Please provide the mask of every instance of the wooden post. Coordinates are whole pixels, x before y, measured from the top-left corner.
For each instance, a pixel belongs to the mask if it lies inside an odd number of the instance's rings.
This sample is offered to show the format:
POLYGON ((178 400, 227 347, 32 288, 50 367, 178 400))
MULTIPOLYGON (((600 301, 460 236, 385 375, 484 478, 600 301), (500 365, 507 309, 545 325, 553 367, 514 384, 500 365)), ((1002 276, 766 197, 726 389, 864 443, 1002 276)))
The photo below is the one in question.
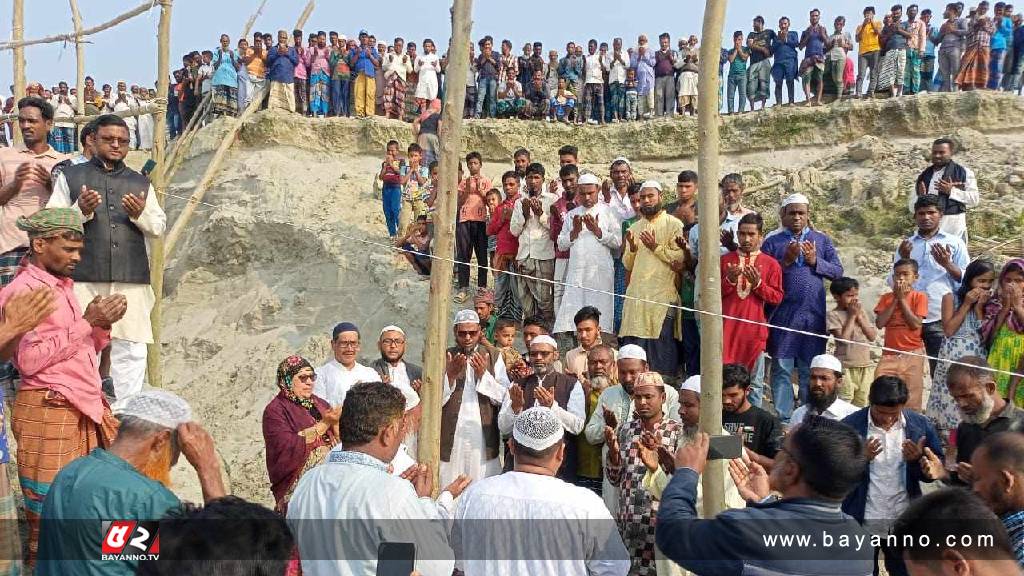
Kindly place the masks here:
MULTIPOLYGON (((19 46, 13 50, 13 73, 14 95, 15 102, 24 97, 26 86, 25 70, 24 47, 19 46)), ((12 33, 12 40, 16 42, 24 40, 24 0, 13 0, 12 33)), ((12 138, 15 145, 21 144, 23 139, 16 121, 12 128, 12 138)))
MULTIPOLYGON (((84 96, 85 74, 84 44, 81 37, 82 25, 81 15, 78 7, 77 0, 69 0, 76 37, 75 41, 76 59, 76 111, 78 115, 85 115, 85 100, 84 96)), ((78 145, 76 141, 75 145, 76 149, 78 145)))
POLYGON ((308 19, 312 13, 315 7, 315 0, 309 0, 298 20, 293 30, 301 30, 306 23, 308 19))
POLYGON ((437 483, 440 459, 441 398, 445 367, 445 353, 451 328, 450 316, 453 264, 449 259, 454 252, 454 235, 457 204, 458 172, 461 153, 461 137, 470 41, 472 0, 454 0, 451 45, 449 49, 445 96, 439 137, 441 148, 439 155, 439 183, 441 191, 437 198, 437 210, 434 217, 435 239, 434 253, 442 256, 432 262, 423 364, 424 376, 420 392, 423 409, 418 441, 418 461, 429 465, 434 477, 435 494, 443 488, 437 483))
MULTIPOLYGON (((718 223, 720 193, 718 186, 719 164, 719 62, 722 33, 727 0, 706 0, 700 51, 701 69, 698 86, 698 135, 699 213, 700 217, 698 281, 700 285, 700 309, 709 312, 699 316, 701 339, 701 395, 700 430, 710 435, 721 435, 722 425, 722 311, 720 276, 720 233, 718 223)), ((702 475, 704 518, 712 518, 725 508, 724 480, 726 472, 724 460, 711 460, 702 475)))
MULTIPOLYGON (((0 50, 14 50, 32 45, 62 42, 73 42, 79 36, 84 37, 89 36, 113 27, 125 21, 147 12, 155 5, 154 0, 145 0, 142 4, 104 23, 76 32, 60 34, 29 40, 23 40, 23 30, 17 33, 18 27, 13 30, 17 31, 10 42, 0 42, 0 50)), ((15 12, 16 16, 23 0, 14 0, 15 12)))
POLYGON ((247 39, 251 30, 259 16, 261 15, 268 0, 263 0, 256 10, 247 21, 242 33, 237 39, 247 39))
MULTIPOLYGON (((148 382, 153 387, 162 387, 161 350, 161 329, 164 259, 164 248, 162 238, 155 238, 151 245, 150 265, 151 285, 155 298, 154 304, 150 314, 153 338, 153 343, 148 346, 147 362, 148 382)), ((158 29, 157 82, 157 98, 165 98, 169 90, 170 58, 170 39, 172 7, 173 0, 161 0, 161 10, 158 29)), ((156 193, 155 201, 164 206, 164 194, 167 188, 166 167, 163 163, 167 142, 166 113, 154 115, 154 139, 152 153, 152 158, 157 164, 151 176, 152 185, 156 193)))

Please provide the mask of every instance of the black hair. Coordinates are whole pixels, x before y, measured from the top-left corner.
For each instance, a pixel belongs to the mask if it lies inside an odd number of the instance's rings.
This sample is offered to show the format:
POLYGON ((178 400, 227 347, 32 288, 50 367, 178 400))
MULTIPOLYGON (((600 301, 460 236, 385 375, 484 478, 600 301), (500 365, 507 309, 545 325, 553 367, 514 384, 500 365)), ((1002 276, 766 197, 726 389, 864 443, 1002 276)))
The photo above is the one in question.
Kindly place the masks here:
POLYGON ((507 318, 501 318, 496 321, 495 327, 495 332, 499 331, 505 328, 510 327, 517 328, 517 323, 515 320, 507 318))
POLYGON ((958 301, 962 303, 965 299, 967 294, 971 289, 971 283, 976 278, 987 273, 995 273, 995 267, 993 263, 985 259, 979 258, 969 263, 963 273, 960 287, 957 293, 958 301))
POLYGON ((221 576, 241 576, 253 574, 284 574, 295 546, 295 540, 284 517, 265 507, 231 495, 212 500, 202 507, 186 504, 168 510, 160 522, 160 559, 139 562, 138 574, 145 576, 207 576, 212 573, 221 576))
POLYGON ((522 325, 524 329, 528 326, 535 326, 540 328, 546 334, 550 334, 551 329, 547 322, 541 318, 537 316, 525 318, 522 325))
POLYGON ((414 152, 417 152, 422 153, 423 151, 422 147, 416 143, 412 143, 408 146, 407 151, 407 153, 410 154, 414 152))
POLYGON ((664 38, 671 39, 670 34, 666 32, 664 32, 659 35, 659 40, 664 38))
POLYGON ((894 272, 896 268, 908 266, 912 268, 915 273, 919 272, 919 265, 917 261, 913 259, 909 258, 901 258, 894 263, 893 268, 894 272))
POLYGON ((200 54, 204 56, 208 55, 212 57, 213 56, 213 52, 210 50, 203 50, 200 54))
POLYGON ((745 224, 755 224, 759 234, 763 232, 763 219, 759 213, 753 212, 744 215, 739 221, 737 227, 741 226, 745 224))
POLYGON ((510 178, 518 181, 519 177, 515 171, 510 170, 504 173, 501 178, 501 182, 504 183, 504 181, 510 178))
POLYGON ((525 175, 528 176, 532 174, 538 174, 542 177, 546 176, 545 175, 545 170, 543 165, 535 162, 528 165, 525 172, 525 175))
POLYGON ((957 149, 956 143, 953 139, 946 137, 942 137, 933 141, 933 146, 944 145, 948 145, 952 153, 956 153, 957 149))
POLYGON ((872 12, 870 13, 875 14, 876 10, 874 6, 868 6, 864 8, 863 13, 872 12))
POLYGON ((920 12, 920 16, 924 17, 925 16, 931 16, 932 14, 932 10, 927 8, 920 12))
POLYGON ((740 30, 736 30, 733 34, 733 38, 742 38, 744 37, 744 33, 740 30))
POLYGON ((600 310, 593 306, 584 306, 575 315, 573 319, 573 324, 577 326, 584 321, 591 320, 599 324, 601 314, 600 310))
POLYGON ((439 167, 439 162, 436 160, 429 162, 428 169, 428 171, 433 171, 434 169, 439 167))
POLYGON ((96 132, 97 128, 94 121, 90 121, 90 122, 84 125, 80 132, 80 136, 79 140, 83 150, 86 145, 86 141, 88 137, 96 132))
POLYGON ((54 118, 54 110, 52 105, 44 99, 36 96, 29 96, 18 99, 17 108, 20 112, 23 108, 30 107, 38 108, 42 117, 46 121, 52 121, 54 118))
POLYGON ((528 149, 524 148, 519 148, 513 153, 513 158, 517 158, 523 156, 530 158, 530 153, 528 149))
POLYGON ((349 449, 370 443, 388 426, 403 415, 405 406, 405 399, 403 394, 398 388, 381 382, 360 383, 349 390, 345 398, 345 404, 340 421, 340 434, 343 444, 349 449))
POLYGON ((579 175, 579 169, 577 165, 573 164, 567 164, 559 168, 559 177, 564 178, 573 175, 579 175))
POLYGON ((859 283, 856 279, 848 277, 841 277, 831 282, 829 290, 832 295, 837 298, 852 289, 859 289, 859 283))
POLYGON ((909 399, 909 390, 906 384, 901 378, 895 376, 887 375, 876 378, 870 386, 868 397, 869 404, 889 407, 893 407, 905 405, 909 399))
POLYGON ((724 364, 722 372, 722 390, 733 387, 739 387, 745 390, 749 388, 751 384, 751 376, 749 370, 744 366, 740 364, 724 364))
POLYGON ((984 439, 978 448, 984 448, 987 459, 994 468, 1010 470, 1016 473, 1024 473, 1024 434, 1018 431, 1006 431, 996 433, 984 439))
POLYGON ((903 8, 904 7, 900 4, 895 4, 891 7, 890 11, 902 10, 903 8))
POLYGON ((689 170, 685 170, 680 172, 677 178, 677 183, 698 183, 698 175, 695 171, 689 170))
POLYGON ((1014 557, 1011 545, 1004 526, 1000 520, 979 496, 963 488, 946 488, 925 495, 911 502, 896 521, 892 529, 898 555, 915 562, 939 563, 945 556, 946 550, 954 549, 966 552, 965 556, 975 559, 1012 561, 1014 557), (929 545, 910 545, 927 541, 935 544, 929 545))
POLYGON ((396 147, 400 146, 399 142, 396 140, 389 140, 386 144, 386 148, 393 146, 397 146, 396 147))
POLYGON ((468 153, 465 158, 467 165, 470 161, 474 159, 478 161, 482 164, 482 157, 480 153, 475 151, 471 151, 473 152, 468 153))
POLYGON ((642 182, 634 182, 628 185, 627 192, 627 196, 634 196, 638 194, 642 188, 642 182))
POLYGON ((125 120, 119 116, 112 114, 104 114, 93 120, 97 134, 101 128, 111 126, 118 126, 128 130, 128 126, 125 120))
POLYGON ((765 22, 764 16, 758 15, 752 20, 755 22, 759 21, 763 23, 765 22))
POLYGON ((827 499, 841 500, 861 482, 867 463, 861 436, 850 425, 819 416, 810 416, 790 434, 793 451, 792 455, 799 465, 802 479, 814 492, 827 499))
POLYGON ((573 156, 574 159, 578 157, 578 147, 571 145, 566 145, 559 148, 558 152, 558 156, 569 155, 573 156))
POLYGON ((294 29, 292 33, 292 36, 302 36, 303 32, 301 29, 294 29))

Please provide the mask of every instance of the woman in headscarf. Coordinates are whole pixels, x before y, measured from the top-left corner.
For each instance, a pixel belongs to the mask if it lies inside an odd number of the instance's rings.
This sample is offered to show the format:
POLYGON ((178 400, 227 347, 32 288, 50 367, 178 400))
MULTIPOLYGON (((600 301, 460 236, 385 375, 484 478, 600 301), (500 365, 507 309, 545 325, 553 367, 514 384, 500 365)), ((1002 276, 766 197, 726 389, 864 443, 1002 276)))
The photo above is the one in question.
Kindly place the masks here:
MULTIPOLYGON (((997 370, 1017 372, 1024 354, 1024 259, 1013 259, 1004 266, 999 277, 997 296, 989 300, 985 310, 985 319, 981 329, 982 339, 989 349, 988 362, 991 367, 997 370)), ((1024 406, 1024 391, 1007 373, 996 373, 995 378, 999 392, 1017 406, 1024 406), (1012 386, 1014 394, 1008 395, 1012 386)))
POLYGON ((263 432, 266 449, 267 468, 278 512, 286 514, 287 504, 298 481, 306 471, 320 464, 339 439, 338 425, 342 407, 332 408, 327 402, 312 394, 316 376, 313 368, 307 360, 297 355, 291 355, 282 362, 277 369, 277 382, 280 392, 266 407, 263 414, 263 432))

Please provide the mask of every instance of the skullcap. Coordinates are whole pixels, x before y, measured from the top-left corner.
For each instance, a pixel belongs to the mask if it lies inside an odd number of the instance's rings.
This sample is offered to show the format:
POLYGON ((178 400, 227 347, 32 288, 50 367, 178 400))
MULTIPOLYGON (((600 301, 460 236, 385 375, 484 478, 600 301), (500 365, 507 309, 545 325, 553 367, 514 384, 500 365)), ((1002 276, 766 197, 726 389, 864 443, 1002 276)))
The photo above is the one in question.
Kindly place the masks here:
POLYGON ((824 368, 829 369, 835 372, 841 373, 843 370, 842 364, 835 356, 827 354, 821 354, 813 358, 811 363, 810 368, 824 368))
POLYGON ((624 156, 619 156, 612 161, 612 164, 619 163, 617 162, 622 162, 631 167, 631 162, 624 156))
POLYGON ((652 188, 657 189, 660 193, 663 189, 661 183, 656 180, 650 179, 652 180, 647 180, 642 183, 641 189, 652 188))
POLYGON ((539 335, 534 337, 530 345, 531 349, 534 345, 543 344, 548 345, 552 347, 556 350, 558 349, 557 343, 554 338, 548 335, 539 335))
POLYGON ((341 322, 334 327, 332 335, 332 339, 336 339, 341 333, 348 332, 356 332, 359 336, 359 331, 357 326, 350 322, 341 322))
POLYGON ((405 336, 405 333, 403 329, 395 325, 388 325, 381 330, 380 335, 382 337, 384 333, 391 331, 397 332, 405 336))
POLYGON ((479 315, 473 310, 466 309, 458 311, 454 318, 453 325, 468 323, 480 324, 480 320, 479 315))
POLYGON ((630 359, 637 359, 647 362, 647 357, 646 352, 639 346, 634 344, 631 344, 620 347, 618 357, 619 360, 630 359))
POLYGON ((648 371, 650 372, 639 373, 634 384, 634 389, 645 387, 649 387, 664 388, 664 382, 662 377, 658 372, 648 371))
POLYGON ((785 207, 791 204, 800 204, 809 205, 810 203, 808 197, 803 194, 795 193, 790 195, 783 199, 781 206, 785 207))
POLYGON ((513 437, 517 444, 536 451, 544 450, 563 440, 565 431, 561 422, 552 409, 541 406, 537 406, 522 411, 514 420, 513 437))
POLYGON ((478 304, 485 303, 494 305, 495 301, 495 296, 493 290, 486 288, 479 288, 474 298, 474 304, 478 304))
POLYGON ((192 421, 192 412, 187 402, 178 396, 165 390, 157 389, 148 389, 126 398, 117 412, 118 416, 131 416, 171 429, 175 429, 181 424, 192 421))
POLYGON ((591 173, 585 173, 580 176, 577 182, 577 186, 587 185, 591 185, 600 186, 601 182, 599 178, 595 175, 591 173))
POLYGON ((702 393, 701 392, 701 386, 700 375, 694 375, 686 379, 681 386, 681 390, 689 390, 698 394, 702 393))

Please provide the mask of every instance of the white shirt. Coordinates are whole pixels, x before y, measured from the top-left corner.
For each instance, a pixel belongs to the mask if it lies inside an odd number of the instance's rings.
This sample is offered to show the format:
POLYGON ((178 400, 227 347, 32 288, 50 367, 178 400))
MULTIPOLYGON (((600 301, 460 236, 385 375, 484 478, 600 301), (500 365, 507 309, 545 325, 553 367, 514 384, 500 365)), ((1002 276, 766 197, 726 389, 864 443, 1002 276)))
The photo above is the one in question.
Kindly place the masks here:
MULTIPOLYGON (((558 404, 557 400, 553 402, 551 409, 557 416, 568 433, 575 435, 583 431, 586 420, 585 396, 582 386, 577 380, 570 393, 567 406, 563 408, 558 404)), ((498 415, 498 425, 500 432, 504 435, 510 435, 512 431, 516 414, 512 411, 511 398, 507 396, 498 415)), ((533 406, 525 406, 523 409, 541 405, 535 398, 533 406)))
POLYGON ((585 84, 604 84, 604 72, 608 69, 607 62, 607 56, 603 57, 597 53, 586 56, 584 64, 585 80, 585 84))
POLYGON ((607 57, 609 75, 608 80, 609 84, 616 83, 624 83, 626 79, 628 65, 630 58, 628 54, 624 53, 620 53, 621 61, 614 60, 614 54, 610 53, 607 57))
MULTIPOLYGON (((480 419, 479 395, 484 395, 494 406, 501 406, 507 397, 510 384, 502 356, 498 354, 493 373, 486 371, 477 383, 473 368, 467 365, 458 418, 455 429, 452 450, 448 462, 441 461, 439 474, 442 486, 447 486, 461 474, 465 474, 474 481, 501 473, 501 467, 498 457, 488 461, 484 444, 482 423, 480 419)), ((442 399, 442 405, 446 404, 454 391, 454 383, 450 383, 445 374, 442 399)))
POLYGON ((864 519, 869 520, 892 519, 898 517, 909 504, 909 499, 906 489, 905 463, 902 451, 902 445, 905 439, 905 419, 901 414, 898 422, 887 431, 875 425, 869 411, 867 434, 868 438, 878 438, 882 445, 882 451, 869 464, 869 484, 867 492, 864 519))
POLYGON ((324 463, 308 471, 300 480, 289 503, 287 519, 299 545, 302 571, 306 576, 371 576, 376 573, 378 545, 383 541, 410 542, 416 545, 416 570, 425 576, 450 576, 454 566, 454 557, 448 544, 446 522, 436 503, 429 498, 419 498, 410 482, 388 473, 386 464, 366 454, 336 449, 331 451, 324 463))
MULTIPOLYGON (((952 277, 947 270, 939 265, 931 253, 932 246, 939 243, 951 249, 951 260, 963 273, 970 262, 970 258, 967 246, 960 237, 943 232, 941 228, 931 238, 925 239, 917 232, 908 239, 912 244, 910 258, 919 263, 918 279, 913 286, 914 290, 926 293, 928 298, 928 311, 923 323, 941 322, 941 304, 943 295, 947 292, 956 292, 960 286, 960 281, 952 277)), ((900 260, 898 245, 893 262, 900 260)), ((890 272, 886 283, 891 285, 892 273, 890 272)))
POLYGON ((459 560, 456 565, 468 576, 503 576, 520 575, 541 576, 625 576, 630 570, 630 557, 616 529, 610 513, 596 494, 553 477, 514 471, 473 483, 458 500, 451 540, 459 560))
POLYGON ((76 124, 69 122, 61 122, 61 118, 70 118, 75 115, 77 106, 77 98, 73 95, 66 95, 67 102, 62 102, 60 94, 54 94, 51 98, 50 102, 54 109, 55 122, 54 126, 60 128, 73 128, 76 124))
MULTIPOLYGON (((842 399, 837 397, 835 401, 823 412, 818 415, 831 420, 839 421, 861 409, 842 399)), ((801 406, 793 411, 790 421, 791 423, 790 430, 795 429, 805 419, 812 406, 808 403, 801 406)))
MULTIPOLYGON (((976 208, 980 203, 980 195, 975 174, 970 168, 963 166, 966 173, 966 180, 962 188, 952 188, 948 198, 963 203, 967 209, 976 208)), ((968 241, 966 219, 966 213, 961 214, 943 215, 940 225, 940 229, 947 234, 961 238, 965 243, 968 241)), ((933 174, 926 193, 939 195, 937 185, 945 175, 945 170, 936 169, 933 174)), ((914 211, 913 206, 918 197, 914 191, 908 195, 908 207, 912 215, 914 211)))
POLYGON ((559 196, 543 190, 539 196, 542 206, 542 212, 539 217, 531 210, 529 220, 524 217, 522 208, 523 197, 518 198, 513 206, 509 227, 510 233, 519 238, 518 249, 516 259, 520 261, 529 259, 544 260, 550 260, 555 258, 554 244, 550 237, 550 206, 559 200, 559 196))
POLYGON ((625 221, 637 215, 632 207, 627 190, 620 195, 614 185, 610 190, 610 200, 608 204, 613 210, 620 221, 625 221))
POLYGON ((385 74, 393 72, 404 82, 408 73, 413 71, 413 63, 406 52, 399 54, 391 53, 385 54, 382 64, 385 74))
POLYGON ((356 362, 350 370, 333 358, 315 370, 317 377, 313 390, 314 394, 327 402, 333 407, 342 406, 348 391, 355 385, 360 383, 381 381, 377 371, 356 362))

